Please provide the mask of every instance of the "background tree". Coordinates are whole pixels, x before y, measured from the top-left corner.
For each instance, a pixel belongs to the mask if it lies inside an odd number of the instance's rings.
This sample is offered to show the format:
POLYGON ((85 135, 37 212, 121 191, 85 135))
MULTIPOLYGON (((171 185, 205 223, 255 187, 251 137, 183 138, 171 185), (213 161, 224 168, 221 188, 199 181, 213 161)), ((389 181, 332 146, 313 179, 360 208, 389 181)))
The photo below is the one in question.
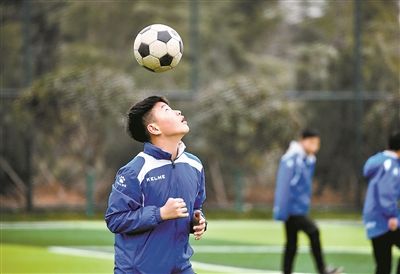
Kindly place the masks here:
MULTIPOLYGON (((353 1, 199 1, 199 43, 197 52, 193 51, 190 29, 190 1, 110 1, 106 2, 76 1, 51 2, 45 1, 1 1, 0 49, 2 58, 0 123, 1 130, 0 154, 25 180, 27 141, 35 139, 34 156, 35 183, 40 184, 47 180, 43 171, 65 186, 82 190, 83 167, 93 163, 101 179, 98 195, 104 200, 115 170, 142 149, 124 133, 124 113, 133 102, 151 94, 160 94, 172 98, 172 104, 182 109, 190 121, 192 132, 185 141, 203 159, 208 173, 209 203, 230 204, 235 192, 234 178, 238 171, 243 177, 245 198, 250 202, 271 203, 276 166, 289 142, 303 126, 317 127, 321 132, 323 141, 317 168, 317 194, 333 191, 343 205, 352 205, 354 183, 360 171, 354 167, 356 125, 354 100, 348 92, 353 90, 353 13, 353 1), (178 31, 184 42, 184 56, 178 68, 166 73, 154 74, 142 69, 133 58, 132 45, 134 37, 143 27, 156 22, 166 23, 178 31), (191 101, 182 101, 190 95, 190 71, 195 55, 199 61, 199 89, 191 101), (27 68, 32 64, 32 83, 27 85, 27 68), (320 100, 328 95, 335 100, 320 100)), ((399 58, 400 31, 398 22, 399 4, 395 1, 368 1, 362 1, 363 59, 364 92, 369 96, 364 104, 363 131, 363 157, 383 148, 389 132, 400 127, 399 58)), ((0 169, 1 194, 11 195, 14 191, 9 174, 0 169)))

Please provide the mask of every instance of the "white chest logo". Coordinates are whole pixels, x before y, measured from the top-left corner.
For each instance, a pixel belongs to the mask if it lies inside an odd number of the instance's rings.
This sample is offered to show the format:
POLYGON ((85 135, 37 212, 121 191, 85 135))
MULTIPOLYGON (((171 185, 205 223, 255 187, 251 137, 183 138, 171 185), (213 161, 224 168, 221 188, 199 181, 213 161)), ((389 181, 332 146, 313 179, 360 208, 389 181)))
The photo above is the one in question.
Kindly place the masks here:
POLYGON ((146 178, 146 182, 150 182, 162 180, 167 178, 166 177, 165 174, 160 174, 162 175, 154 176, 153 176, 146 178))
POLYGON ((120 175, 122 176, 118 176, 116 183, 121 186, 124 187, 126 187, 125 180, 126 180, 124 176, 120 175))

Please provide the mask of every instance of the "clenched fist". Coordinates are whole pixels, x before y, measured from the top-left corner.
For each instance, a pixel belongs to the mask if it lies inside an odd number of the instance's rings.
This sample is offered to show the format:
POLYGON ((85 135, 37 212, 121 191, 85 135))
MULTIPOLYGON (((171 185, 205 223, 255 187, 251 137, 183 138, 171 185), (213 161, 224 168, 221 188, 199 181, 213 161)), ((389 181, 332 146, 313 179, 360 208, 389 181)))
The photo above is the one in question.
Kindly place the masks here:
POLYGON ((185 203, 183 199, 179 198, 169 198, 163 207, 160 208, 160 215, 163 220, 175 219, 180 218, 188 217, 189 216, 187 208, 185 203))
POLYGON ((206 227, 206 221, 202 215, 200 211, 196 210, 194 213, 193 220, 193 228, 194 232, 195 240, 200 240, 205 231, 206 227))

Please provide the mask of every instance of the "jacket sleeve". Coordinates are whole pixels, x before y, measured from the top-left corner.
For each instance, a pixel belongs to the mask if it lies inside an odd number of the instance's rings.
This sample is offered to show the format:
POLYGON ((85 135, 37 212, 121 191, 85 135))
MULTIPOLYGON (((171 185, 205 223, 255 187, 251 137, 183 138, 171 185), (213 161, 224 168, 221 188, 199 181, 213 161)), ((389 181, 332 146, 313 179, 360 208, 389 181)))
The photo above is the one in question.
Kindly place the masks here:
POLYGON ((388 218, 397 217, 399 213, 398 204, 398 192, 400 181, 400 177, 394 172, 393 167, 394 162, 391 160, 385 160, 383 167, 384 172, 381 177, 379 181, 377 181, 376 186, 377 197, 382 213, 388 218))
POLYGON ((289 218, 290 194, 290 183, 294 179, 295 171, 294 173, 296 163, 295 159, 289 159, 287 160, 281 160, 278 170, 276 182, 275 198, 274 203, 274 219, 277 220, 285 221, 289 218))
POLYGON ((381 166, 382 163, 380 159, 379 159, 376 154, 375 156, 370 157, 364 165, 363 170, 363 176, 368 179, 369 179, 378 171, 381 166))
POLYGON ((202 210, 202 206, 204 202, 206 199, 205 180, 205 178, 204 169, 203 169, 200 176, 199 190, 194 203, 194 210, 202 210))
POLYGON ((138 179, 134 175, 127 173, 119 173, 116 177, 115 183, 113 184, 111 193, 109 197, 108 206, 105 216, 106 223, 109 230, 114 233, 140 233, 152 229, 162 222, 160 214, 160 208, 153 206, 143 206, 143 198, 138 179))

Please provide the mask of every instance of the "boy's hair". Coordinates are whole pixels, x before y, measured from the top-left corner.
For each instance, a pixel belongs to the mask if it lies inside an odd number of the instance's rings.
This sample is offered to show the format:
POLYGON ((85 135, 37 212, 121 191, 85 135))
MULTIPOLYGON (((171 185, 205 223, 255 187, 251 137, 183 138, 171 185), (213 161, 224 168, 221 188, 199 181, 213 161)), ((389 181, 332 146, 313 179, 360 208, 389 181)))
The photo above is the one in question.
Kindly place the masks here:
POLYGON ((388 146, 389 150, 397 151, 400 150, 400 131, 396 131, 398 132, 394 132, 389 138, 388 142, 388 146))
POLYGON ((161 102, 165 102, 163 103, 170 104, 166 98, 158 96, 151 96, 137 103, 130 108, 127 116, 127 130, 130 136, 135 140, 139 142, 150 142, 150 135, 147 129, 147 125, 150 123, 149 118, 150 113, 156 103, 161 102))
POLYGON ((316 137, 320 137, 320 135, 318 131, 319 130, 312 129, 306 128, 308 129, 304 129, 301 133, 301 139, 304 139, 316 137))

